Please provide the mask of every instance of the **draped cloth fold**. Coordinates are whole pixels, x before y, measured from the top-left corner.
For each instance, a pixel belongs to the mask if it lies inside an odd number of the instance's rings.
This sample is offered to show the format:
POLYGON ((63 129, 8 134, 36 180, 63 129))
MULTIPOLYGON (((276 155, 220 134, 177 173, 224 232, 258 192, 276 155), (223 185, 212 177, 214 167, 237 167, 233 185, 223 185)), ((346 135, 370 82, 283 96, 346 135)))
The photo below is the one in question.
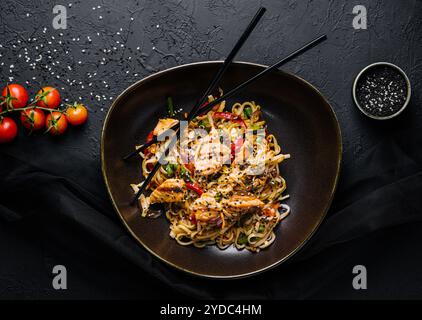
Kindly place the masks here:
MULTIPOLYGON (((414 134, 415 130, 410 130, 406 133, 384 139, 361 154, 345 151, 339 186, 332 206, 325 220, 307 245, 295 256, 282 265, 252 278, 224 281, 203 279, 184 274, 165 265, 149 254, 129 236, 113 211, 101 180, 98 162, 88 164, 99 171, 93 173, 98 179, 81 178, 76 174, 87 162, 63 163, 60 172, 50 170, 38 162, 2 152, 0 159, 0 227, 13 229, 34 224, 39 228, 43 238, 61 251, 77 251, 79 257, 93 256, 106 264, 111 251, 118 253, 113 259, 125 259, 138 266, 130 272, 139 272, 144 278, 153 277, 182 294, 200 298, 274 298, 293 299, 327 297, 337 294, 341 297, 352 297, 356 294, 351 286, 353 266, 364 262, 368 268, 369 288, 365 294, 369 297, 391 297, 398 293, 382 289, 385 279, 399 287, 409 281, 421 289, 416 293, 422 294, 421 278, 410 273, 422 266, 422 260, 418 243, 421 239, 422 218, 422 137, 414 134), (86 246, 78 235, 88 235, 93 243, 86 246), (413 255, 415 259, 408 259, 413 255)), ((157 288, 147 288, 148 282, 139 283, 139 292, 134 291, 134 295, 157 288)), ((405 297, 413 297, 407 286, 403 290, 405 297)), ((102 278, 107 281, 105 273, 102 278)))

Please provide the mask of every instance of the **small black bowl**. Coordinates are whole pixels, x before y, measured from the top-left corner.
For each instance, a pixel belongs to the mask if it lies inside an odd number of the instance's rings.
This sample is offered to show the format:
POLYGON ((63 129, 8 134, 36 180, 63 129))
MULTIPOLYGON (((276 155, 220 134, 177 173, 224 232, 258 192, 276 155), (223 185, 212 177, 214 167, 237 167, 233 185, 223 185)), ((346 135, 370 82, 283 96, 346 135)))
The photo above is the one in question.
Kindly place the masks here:
POLYGON ((385 62, 378 62, 369 65, 362 69, 356 77, 354 81, 352 91, 354 102, 360 111, 367 116, 373 119, 380 120, 385 120, 393 118, 397 116, 404 111, 409 103, 411 96, 411 85, 409 79, 406 74, 402 69, 395 65, 391 63, 385 62), (400 109, 393 113, 385 116, 381 116, 375 115, 370 113, 361 106, 357 97, 357 92, 356 94, 358 84, 363 75, 372 70, 381 67, 385 67, 390 68, 396 71, 403 77, 406 82, 407 86, 407 90, 406 99, 404 103, 400 109))

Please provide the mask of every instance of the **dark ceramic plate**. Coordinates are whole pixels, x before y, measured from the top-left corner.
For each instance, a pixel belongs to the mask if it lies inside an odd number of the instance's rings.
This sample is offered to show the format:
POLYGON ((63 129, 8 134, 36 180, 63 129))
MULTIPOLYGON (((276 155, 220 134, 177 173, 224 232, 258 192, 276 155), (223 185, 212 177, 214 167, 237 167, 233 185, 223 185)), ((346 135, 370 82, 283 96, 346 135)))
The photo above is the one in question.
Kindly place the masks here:
MULTIPOLYGON (((136 240, 155 256, 177 268, 196 275, 217 278, 237 278, 258 273, 280 264, 299 250, 315 231, 323 219, 330 205, 336 187, 340 166, 342 147, 339 126, 333 110, 317 89, 299 77, 280 71, 274 72, 266 76, 228 102, 252 100, 260 104, 270 132, 276 136, 285 153, 290 153, 292 158, 282 163, 281 170, 287 182, 291 213, 276 229, 277 238, 271 246, 258 253, 239 251, 232 247, 223 251, 212 245, 203 249, 181 246, 169 237, 169 225, 164 216, 157 219, 142 218, 136 206, 129 205, 133 195, 129 184, 139 182, 141 176, 139 158, 124 162, 121 157, 133 149, 134 145, 144 141, 149 131, 153 129, 158 119, 166 114, 166 96, 172 96, 176 106, 184 106, 188 111, 212 78, 221 62, 204 62, 180 66, 156 73, 130 86, 116 99, 109 110, 103 127, 101 149, 103 175, 114 207, 126 227, 136 240)), ((261 71, 265 66, 246 63, 236 63, 229 69, 220 86, 227 91, 261 71)))

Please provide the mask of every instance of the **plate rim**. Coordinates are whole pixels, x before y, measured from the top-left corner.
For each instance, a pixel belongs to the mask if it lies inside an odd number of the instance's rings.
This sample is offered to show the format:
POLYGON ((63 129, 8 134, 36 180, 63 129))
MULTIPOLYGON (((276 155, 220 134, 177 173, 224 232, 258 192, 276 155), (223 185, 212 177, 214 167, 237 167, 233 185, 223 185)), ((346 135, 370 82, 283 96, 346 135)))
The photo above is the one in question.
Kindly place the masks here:
MULTIPOLYGON (((336 134, 339 145, 337 152, 338 158, 336 165, 336 174, 333 186, 331 190, 329 199, 321 215, 313 229, 308 235, 305 240, 287 255, 281 259, 265 267, 252 271, 244 273, 232 275, 212 275, 203 273, 199 273, 182 267, 167 260, 156 253, 145 244, 132 230, 123 217, 112 195, 106 174, 106 168, 104 155, 105 131, 111 114, 118 102, 124 95, 138 86, 142 83, 160 75, 166 73, 179 69, 196 65, 217 64, 222 64, 224 60, 211 60, 209 61, 201 61, 179 65, 155 72, 140 79, 129 86, 120 93, 113 101, 106 114, 101 131, 100 148, 102 176, 106 187, 108 196, 112 203, 114 209, 126 229, 137 242, 145 249, 155 257, 166 264, 176 269, 201 278, 216 279, 239 279, 257 275, 274 268, 285 262, 293 256, 305 246, 316 232, 324 220, 331 205, 337 188, 340 174, 343 151, 343 145, 340 125, 336 114, 332 106, 320 91, 312 84, 298 75, 278 69, 273 71, 283 73, 295 78, 313 89, 327 105, 336 125, 336 134)), ((240 61, 236 61, 232 64, 242 65, 246 65, 263 68, 267 68, 268 66, 256 63, 240 61)))

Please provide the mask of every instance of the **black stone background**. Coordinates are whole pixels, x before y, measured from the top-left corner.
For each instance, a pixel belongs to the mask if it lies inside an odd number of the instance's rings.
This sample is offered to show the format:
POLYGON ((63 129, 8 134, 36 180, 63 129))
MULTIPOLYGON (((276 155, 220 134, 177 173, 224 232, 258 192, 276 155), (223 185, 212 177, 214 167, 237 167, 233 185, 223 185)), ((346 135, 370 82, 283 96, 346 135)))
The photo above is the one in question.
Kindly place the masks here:
POLYGON ((81 1, 1 0, 0 5, 0 82, 16 82, 26 85, 32 97, 38 88, 48 84, 59 88, 63 98, 85 102, 90 110, 89 123, 83 128, 71 130, 59 140, 40 135, 27 137, 22 129, 15 143, 0 148, 0 298, 167 298, 205 297, 224 298, 356 298, 422 298, 421 208, 422 166, 420 131, 422 92, 422 0, 294 1, 203 0, 140 1, 95 0, 81 1), (337 195, 329 215, 309 245, 294 260, 255 278, 237 281, 206 281, 182 274, 158 262, 132 240, 118 220, 108 199, 100 171, 99 142, 102 123, 112 100, 130 84, 153 72, 186 63, 224 58, 235 41, 260 5, 266 6, 268 11, 236 60, 270 64, 316 35, 325 32, 330 38, 325 44, 288 64, 285 68, 313 83, 331 102, 341 125, 344 147, 343 170, 337 195), (408 109, 396 120, 377 122, 366 118, 354 107, 351 96, 351 87, 354 76, 366 65, 378 61, 389 61, 397 64, 406 71, 412 83, 413 95, 408 109), (68 291, 56 291, 51 287, 52 267, 57 264, 66 265, 68 272, 68 291), (362 263, 368 268, 368 291, 352 290, 352 267, 362 263), (56 4, 66 5, 68 15, 68 30, 54 30, 52 9, 56 4), (358 3, 368 8, 368 30, 354 30, 352 9, 358 3))

